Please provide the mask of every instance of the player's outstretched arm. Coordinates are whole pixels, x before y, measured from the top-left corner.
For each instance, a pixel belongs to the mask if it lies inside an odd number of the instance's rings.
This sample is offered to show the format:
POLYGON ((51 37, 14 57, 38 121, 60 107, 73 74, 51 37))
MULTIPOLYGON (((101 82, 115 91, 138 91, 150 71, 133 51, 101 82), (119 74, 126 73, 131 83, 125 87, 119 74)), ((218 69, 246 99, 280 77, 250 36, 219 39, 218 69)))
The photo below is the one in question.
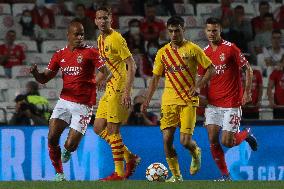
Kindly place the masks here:
POLYGON ((160 78, 161 76, 154 74, 153 75, 153 76, 150 82, 150 84, 146 94, 147 94, 146 99, 142 105, 141 106, 141 112, 145 112, 147 109, 154 93, 159 83, 160 78))
POLYGON ((40 73, 38 70, 38 68, 36 64, 33 64, 30 68, 30 72, 36 80, 37 81, 42 84, 44 84, 48 82, 50 80, 55 77, 57 73, 49 70, 47 69, 45 69, 45 71, 40 73))

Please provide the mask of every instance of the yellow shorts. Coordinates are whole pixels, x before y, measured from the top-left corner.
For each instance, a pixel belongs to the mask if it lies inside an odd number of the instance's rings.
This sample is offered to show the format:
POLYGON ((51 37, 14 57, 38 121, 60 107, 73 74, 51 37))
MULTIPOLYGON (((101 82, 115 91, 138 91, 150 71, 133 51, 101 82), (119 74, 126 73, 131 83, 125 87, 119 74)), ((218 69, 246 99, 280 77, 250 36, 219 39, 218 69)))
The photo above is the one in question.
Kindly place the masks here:
POLYGON ((107 120, 107 122, 116 123, 122 123, 126 122, 128 117, 129 111, 130 110, 122 105, 121 106, 122 98, 122 94, 124 94, 120 92, 116 93, 112 92, 113 93, 109 92, 106 91, 104 95, 100 99, 96 114, 96 118, 102 118, 107 120))
POLYGON ((196 107, 195 107, 191 105, 187 106, 188 105, 162 105, 161 110, 161 115, 160 126, 161 130, 162 130, 169 127, 175 127, 180 126, 180 132, 187 134, 191 134, 192 135, 194 131, 196 120, 196 107))

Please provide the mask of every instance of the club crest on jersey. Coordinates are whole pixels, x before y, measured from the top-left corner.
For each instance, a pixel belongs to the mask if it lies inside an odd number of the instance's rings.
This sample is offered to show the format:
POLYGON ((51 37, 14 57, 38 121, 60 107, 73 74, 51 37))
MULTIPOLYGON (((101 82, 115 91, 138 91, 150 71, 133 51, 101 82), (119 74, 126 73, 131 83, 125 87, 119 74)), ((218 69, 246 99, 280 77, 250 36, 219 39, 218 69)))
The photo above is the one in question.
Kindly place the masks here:
POLYGON ((184 60, 188 60, 190 58, 190 54, 184 53, 182 55, 182 59, 184 60))
POLYGON ((104 50, 106 52, 108 52, 109 48, 107 45, 104 50))
POLYGON ((225 54, 223 53, 221 53, 219 57, 222 62, 225 60, 225 54))
POLYGON ((82 63, 83 59, 83 57, 80 53, 80 55, 78 55, 77 59, 77 63, 80 63, 78 64, 82 63))

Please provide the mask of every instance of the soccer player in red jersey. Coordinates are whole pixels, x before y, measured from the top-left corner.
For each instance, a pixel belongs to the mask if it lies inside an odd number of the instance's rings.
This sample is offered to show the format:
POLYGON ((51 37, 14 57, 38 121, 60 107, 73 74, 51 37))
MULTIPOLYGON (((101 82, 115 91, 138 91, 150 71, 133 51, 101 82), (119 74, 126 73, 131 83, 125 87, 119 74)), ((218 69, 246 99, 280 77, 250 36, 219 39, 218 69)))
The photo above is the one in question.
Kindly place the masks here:
POLYGON ((22 65, 26 57, 23 49, 21 45, 15 44, 16 36, 16 32, 13 30, 8 30, 5 37, 5 44, 0 45, 0 65, 2 65, 4 67, 5 75, 11 78, 12 76, 12 68, 13 66, 22 65))
POLYGON ((68 44, 67 46, 55 52, 44 72, 40 73, 37 68, 37 65, 33 65, 30 69, 30 71, 37 81, 43 84, 54 78, 59 70, 62 72, 63 86, 59 99, 54 109, 49 122, 48 145, 49 155, 56 172, 55 180, 60 181, 65 180, 62 165, 70 159, 71 155, 77 148, 87 128, 93 111, 93 106, 96 102, 96 88, 94 80, 95 78, 95 69, 96 67, 99 71, 96 77, 96 82, 99 82, 98 78, 103 79, 108 73, 108 71, 100 57, 98 51, 94 48, 83 44, 84 36, 84 29, 82 25, 78 20, 74 19, 69 25, 67 34, 68 44), (64 130, 68 125, 70 128, 67 140, 66 140, 62 154, 59 144, 60 137, 64 130))
MULTIPOLYGON (((215 69, 215 74, 211 77, 208 88, 208 104, 205 111, 205 125, 207 129, 209 137, 211 153, 216 163, 222 174, 222 178, 219 180, 231 180, 226 164, 223 151, 219 141, 219 131, 222 130, 222 137, 221 141, 223 145, 230 148, 234 146, 239 145, 242 141, 246 140, 254 151, 257 149, 257 142, 253 135, 250 134, 250 129, 246 129, 240 132, 239 129, 241 117, 241 106, 251 101, 252 70, 248 62, 238 48, 233 44, 222 39, 220 35, 221 33, 221 29, 220 20, 215 18, 207 18, 205 32, 209 42, 209 44, 204 50, 206 55, 210 58, 215 69), (243 93, 242 89, 241 76, 240 71, 246 72, 246 80, 243 93)), ((205 70, 199 66, 199 73, 201 80, 205 70)))
POLYGON ((281 65, 279 65, 281 69, 277 69, 273 70, 273 71, 269 77, 268 87, 267 91, 267 95, 269 100, 269 104, 273 109, 273 118, 276 119, 283 119, 284 117, 284 107, 283 109, 284 103, 284 58, 283 56, 281 65), (273 94, 273 89, 275 90, 274 95, 273 94))

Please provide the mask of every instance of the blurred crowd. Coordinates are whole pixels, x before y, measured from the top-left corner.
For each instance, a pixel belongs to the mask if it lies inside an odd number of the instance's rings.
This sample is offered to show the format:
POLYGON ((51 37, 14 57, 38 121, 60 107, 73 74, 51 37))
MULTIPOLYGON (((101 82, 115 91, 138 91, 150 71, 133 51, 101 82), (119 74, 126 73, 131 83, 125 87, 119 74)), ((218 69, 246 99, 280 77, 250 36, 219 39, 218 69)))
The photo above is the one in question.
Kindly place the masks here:
MULTIPOLYGON (((125 23, 120 23, 119 17, 124 16, 132 17, 128 21, 126 30, 121 31, 132 53, 138 68, 136 72, 136 77, 148 78, 152 76, 153 65, 156 53, 160 47, 167 43, 169 39, 167 35, 165 21, 162 17, 180 14, 175 5, 177 4, 184 5, 189 4, 193 6, 193 11, 192 15, 188 14, 182 16, 197 16, 197 4, 206 3, 214 3, 218 5, 203 17, 213 16, 221 19, 223 28, 222 35, 224 39, 234 43, 242 50, 251 64, 258 67, 254 70, 253 87, 253 102, 244 109, 244 115, 248 118, 259 118, 259 108, 261 104, 263 87, 266 84, 269 105, 275 109, 279 106, 284 106, 284 45, 283 41, 284 21, 284 4, 272 11, 271 4, 282 3, 282 0, 268 1, 253 1, 257 6, 258 13, 252 16, 247 14, 246 9, 242 4, 233 7, 231 3, 252 3, 252 0, 197 0, 90 0, 75 0, 71 1, 57 0, 0 0, 0 3, 8 3, 12 5, 19 3, 32 3, 35 5, 30 9, 25 9, 18 15, 21 35, 23 39, 36 41, 38 52, 42 52, 41 45, 43 41, 55 38, 54 34, 50 33, 50 29, 56 29, 56 16, 61 15, 65 17, 79 18, 83 24, 85 29, 85 39, 95 41, 97 34, 97 28, 94 22, 96 8, 102 5, 108 5, 112 7, 113 15, 112 28, 121 30, 120 25, 125 23), (268 78, 268 83, 263 85, 263 77, 268 78), (72 3, 72 7, 68 6, 72 3)), ((25 59, 26 56, 23 47, 14 43, 17 38, 17 33, 15 29, 7 31, 2 44, 0 44, 0 63, 3 67, 7 77, 11 78, 11 68, 16 65, 21 65, 26 64, 25 59)), ((148 118, 144 120, 137 119, 136 123, 142 123, 157 124, 155 118, 147 119, 152 115, 139 115, 137 103, 134 103, 133 111, 136 112, 130 115, 139 117, 148 118)), ((276 119, 280 117, 276 115, 284 115, 280 108, 278 113, 273 112, 276 119)), ((27 99, 20 97, 15 99, 17 103, 27 99)), ((187 30, 191 30, 190 26, 187 30)))

